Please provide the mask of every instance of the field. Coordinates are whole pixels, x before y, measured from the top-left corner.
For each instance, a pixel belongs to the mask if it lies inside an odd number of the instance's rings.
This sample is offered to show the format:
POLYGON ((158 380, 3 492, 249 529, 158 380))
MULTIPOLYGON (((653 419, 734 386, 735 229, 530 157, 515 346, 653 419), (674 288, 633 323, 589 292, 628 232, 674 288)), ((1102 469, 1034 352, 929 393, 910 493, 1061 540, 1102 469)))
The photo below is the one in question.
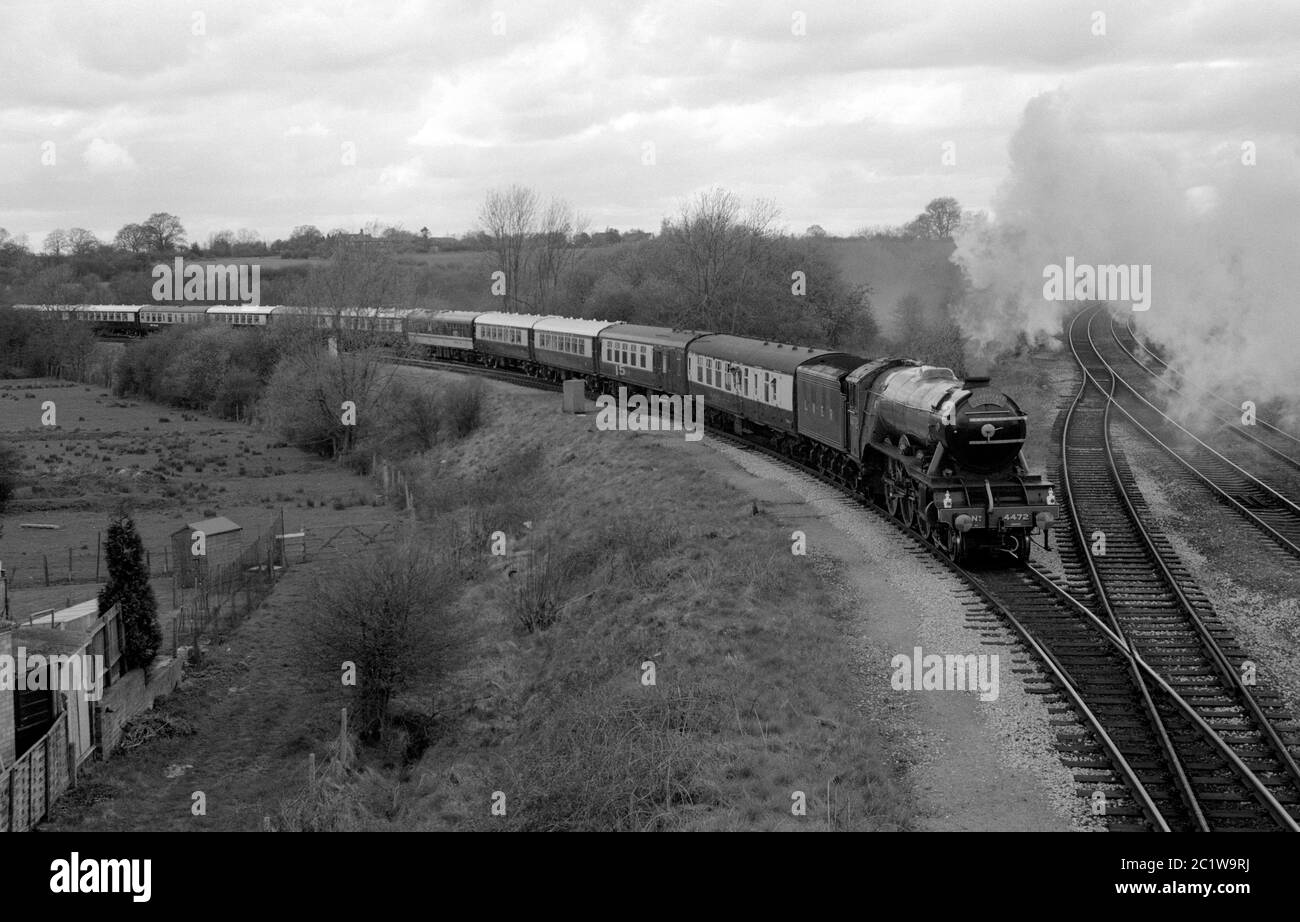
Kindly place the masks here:
MULTIPOLYGON (((70 598, 75 602, 95 595, 96 543, 111 513, 123 503, 132 512, 156 574, 169 562, 171 534, 187 523, 218 514, 244 527, 250 538, 283 510, 287 530, 305 530, 319 543, 347 523, 381 523, 392 518, 367 480, 350 474, 333 463, 302 452, 248 426, 139 401, 118 399, 101 388, 63 382, 18 380, 0 383, 0 436, 20 449, 25 457, 24 484, 1 519, 0 557, 10 578, 10 601, 12 616, 20 618, 70 598), (55 427, 41 426, 43 407, 53 404, 55 427), (21 528, 23 524, 57 525, 56 529, 21 528)), ((161 605, 165 610, 171 590, 164 584, 157 588, 161 605)))

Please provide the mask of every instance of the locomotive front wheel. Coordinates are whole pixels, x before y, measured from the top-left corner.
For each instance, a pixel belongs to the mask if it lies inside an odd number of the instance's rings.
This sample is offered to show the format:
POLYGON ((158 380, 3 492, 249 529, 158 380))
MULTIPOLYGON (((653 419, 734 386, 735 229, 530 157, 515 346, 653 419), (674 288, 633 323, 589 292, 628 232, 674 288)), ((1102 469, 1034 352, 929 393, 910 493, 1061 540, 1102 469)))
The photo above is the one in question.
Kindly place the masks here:
POLYGON ((949 556, 957 563, 964 563, 967 555, 966 540, 965 542, 964 533, 955 528, 948 528, 948 534, 947 551, 949 556))

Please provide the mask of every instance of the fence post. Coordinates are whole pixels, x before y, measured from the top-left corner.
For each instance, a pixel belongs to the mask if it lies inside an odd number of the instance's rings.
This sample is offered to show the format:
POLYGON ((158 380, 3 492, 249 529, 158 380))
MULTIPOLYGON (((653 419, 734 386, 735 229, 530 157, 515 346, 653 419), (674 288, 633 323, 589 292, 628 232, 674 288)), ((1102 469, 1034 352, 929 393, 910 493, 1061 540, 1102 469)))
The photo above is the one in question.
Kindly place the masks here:
POLYGON ((49 573, 48 556, 43 553, 44 579, 46 588, 50 585, 49 573))

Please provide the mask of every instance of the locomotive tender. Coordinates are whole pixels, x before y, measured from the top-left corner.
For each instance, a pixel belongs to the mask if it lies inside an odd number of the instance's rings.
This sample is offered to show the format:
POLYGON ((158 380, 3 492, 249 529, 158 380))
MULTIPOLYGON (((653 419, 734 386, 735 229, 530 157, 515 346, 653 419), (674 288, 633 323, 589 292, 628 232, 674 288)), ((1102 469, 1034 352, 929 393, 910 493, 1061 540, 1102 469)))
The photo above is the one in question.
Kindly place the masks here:
POLYGON ((989 387, 987 377, 959 379, 950 370, 899 358, 869 359, 845 353, 722 334, 565 317, 470 311, 331 311, 300 307, 175 307, 156 305, 16 305, 18 309, 42 310, 55 319, 88 322, 105 332, 138 334, 176 323, 211 322, 263 328, 297 318, 316 328, 359 330, 396 336, 438 358, 517 370, 549 381, 582 377, 594 391, 621 386, 645 395, 703 396, 707 422, 748 436, 883 504, 890 514, 959 561, 978 549, 993 549, 1025 562, 1036 533, 1047 548, 1057 509, 1054 486, 1029 470, 1022 451, 1028 420, 1012 398, 989 387))

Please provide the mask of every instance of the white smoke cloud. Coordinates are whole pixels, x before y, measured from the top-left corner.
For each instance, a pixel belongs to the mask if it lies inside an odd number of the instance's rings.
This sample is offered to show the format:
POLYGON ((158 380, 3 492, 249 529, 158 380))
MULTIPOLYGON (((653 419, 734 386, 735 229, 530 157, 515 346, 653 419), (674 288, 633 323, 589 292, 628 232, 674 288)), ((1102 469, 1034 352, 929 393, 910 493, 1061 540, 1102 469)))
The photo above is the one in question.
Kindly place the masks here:
POLYGON ((1224 137, 1200 160, 1180 155, 1145 136, 1124 144, 1108 134, 1095 113, 1081 111, 1063 91, 1031 99, 1011 143, 1011 172, 994 197, 994 217, 975 220, 960 234, 952 259, 962 267, 971 287, 955 311, 973 357, 993 355, 1023 335, 1038 345, 1056 345, 1063 318, 1080 304, 1045 300, 1043 269, 1072 257, 1077 265, 1151 265, 1152 277, 1151 309, 1134 315, 1136 327, 1171 351, 1173 368, 1234 400, 1272 401, 1294 415, 1300 368, 1295 247, 1300 241, 1300 158, 1291 135, 1254 139, 1257 166, 1243 163, 1246 138, 1224 137))

